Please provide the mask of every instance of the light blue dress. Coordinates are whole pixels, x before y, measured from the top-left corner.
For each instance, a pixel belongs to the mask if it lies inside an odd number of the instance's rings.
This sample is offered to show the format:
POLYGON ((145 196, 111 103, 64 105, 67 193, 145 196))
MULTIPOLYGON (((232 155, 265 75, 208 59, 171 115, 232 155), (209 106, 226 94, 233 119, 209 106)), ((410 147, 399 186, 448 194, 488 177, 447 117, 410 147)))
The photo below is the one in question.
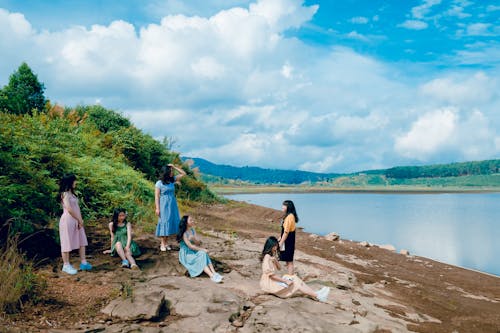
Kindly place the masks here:
MULTIPOLYGON (((191 277, 195 277, 201 274, 204 268, 212 263, 208 255, 205 251, 197 251, 189 248, 182 239, 180 243, 179 257, 179 261, 188 271, 191 277)), ((194 229, 191 229, 191 238, 195 235, 194 229)))
POLYGON ((178 233, 180 218, 179 211, 175 195, 175 184, 173 183, 165 184, 160 180, 156 182, 155 187, 160 189, 160 196, 159 200, 160 206, 160 217, 159 217, 155 235, 158 236, 168 236, 173 235, 178 233))

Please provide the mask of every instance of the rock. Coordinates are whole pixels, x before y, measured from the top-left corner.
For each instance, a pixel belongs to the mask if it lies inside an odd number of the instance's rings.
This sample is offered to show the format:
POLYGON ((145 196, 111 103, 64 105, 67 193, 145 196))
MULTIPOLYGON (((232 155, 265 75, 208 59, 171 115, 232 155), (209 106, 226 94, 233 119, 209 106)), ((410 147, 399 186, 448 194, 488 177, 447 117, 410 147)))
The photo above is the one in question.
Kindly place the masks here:
POLYGON ((155 320, 160 319, 168 313, 168 308, 166 303, 164 291, 160 288, 154 287, 152 288, 135 288, 132 296, 125 298, 119 298, 110 302, 101 312, 110 316, 117 317, 121 319, 130 321, 141 320, 155 320))
POLYGON ((320 236, 316 234, 310 234, 309 237, 314 239, 318 239, 320 236))
POLYGON ((333 232, 331 233, 330 233, 324 236, 325 239, 331 241, 336 241, 340 239, 338 238, 340 238, 338 234, 334 232, 333 232))
POLYGON ((400 249, 400 254, 406 255, 406 256, 410 255, 410 252, 408 250, 404 249, 402 249, 401 251, 400 249))
POLYGON ((383 249, 395 252, 396 250, 396 249, 393 245, 387 244, 383 245, 378 246, 382 249, 383 249))
POLYGON ((371 246, 367 241, 363 241, 358 244, 361 246, 365 247, 369 247, 371 246))

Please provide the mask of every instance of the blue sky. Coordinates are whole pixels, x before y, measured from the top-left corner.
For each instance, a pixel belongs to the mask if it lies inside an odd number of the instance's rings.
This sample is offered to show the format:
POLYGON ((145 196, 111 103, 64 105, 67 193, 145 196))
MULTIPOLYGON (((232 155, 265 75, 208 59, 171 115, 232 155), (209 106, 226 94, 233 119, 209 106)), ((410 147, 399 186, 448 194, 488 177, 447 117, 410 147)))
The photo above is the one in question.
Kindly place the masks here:
POLYGON ((67 106, 97 103, 125 114, 140 128, 158 138, 167 137, 174 140, 174 149, 186 156, 201 157, 217 163, 327 172, 347 172, 403 165, 426 164, 500 158, 500 4, 496 1, 446 0, 392 1, 367 0, 307 1, 294 0, 132 1, 58 1, 0 1, 0 85, 6 85, 10 74, 25 60, 46 86, 46 95, 52 102, 67 106))

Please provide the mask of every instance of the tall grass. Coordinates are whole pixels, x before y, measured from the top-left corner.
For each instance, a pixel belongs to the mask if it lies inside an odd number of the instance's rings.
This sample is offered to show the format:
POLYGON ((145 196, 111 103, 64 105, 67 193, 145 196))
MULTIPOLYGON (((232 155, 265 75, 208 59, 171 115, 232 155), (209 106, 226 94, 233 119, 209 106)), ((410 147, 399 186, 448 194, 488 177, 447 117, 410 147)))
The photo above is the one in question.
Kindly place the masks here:
POLYGON ((34 272, 33 266, 18 250, 18 236, 8 237, 7 242, 0 248, 0 310, 5 313, 14 313, 22 309, 24 303, 31 301, 36 301, 41 293, 45 288, 45 280, 34 272))

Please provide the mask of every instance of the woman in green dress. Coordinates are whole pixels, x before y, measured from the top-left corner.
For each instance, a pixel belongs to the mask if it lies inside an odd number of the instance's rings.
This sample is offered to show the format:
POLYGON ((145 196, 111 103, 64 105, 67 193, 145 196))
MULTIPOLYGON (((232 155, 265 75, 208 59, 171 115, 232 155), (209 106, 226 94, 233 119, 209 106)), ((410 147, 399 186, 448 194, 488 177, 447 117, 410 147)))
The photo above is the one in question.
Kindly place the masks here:
POLYGON ((139 269, 134 259, 134 256, 138 256, 142 253, 136 242, 132 240, 132 225, 126 220, 127 214, 125 210, 121 208, 114 209, 113 217, 113 221, 109 224, 109 228, 111 236, 111 248, 110 252, 112 256, 118 255, 122 260, 121 266, 124 267, 134 269, 139 269))

